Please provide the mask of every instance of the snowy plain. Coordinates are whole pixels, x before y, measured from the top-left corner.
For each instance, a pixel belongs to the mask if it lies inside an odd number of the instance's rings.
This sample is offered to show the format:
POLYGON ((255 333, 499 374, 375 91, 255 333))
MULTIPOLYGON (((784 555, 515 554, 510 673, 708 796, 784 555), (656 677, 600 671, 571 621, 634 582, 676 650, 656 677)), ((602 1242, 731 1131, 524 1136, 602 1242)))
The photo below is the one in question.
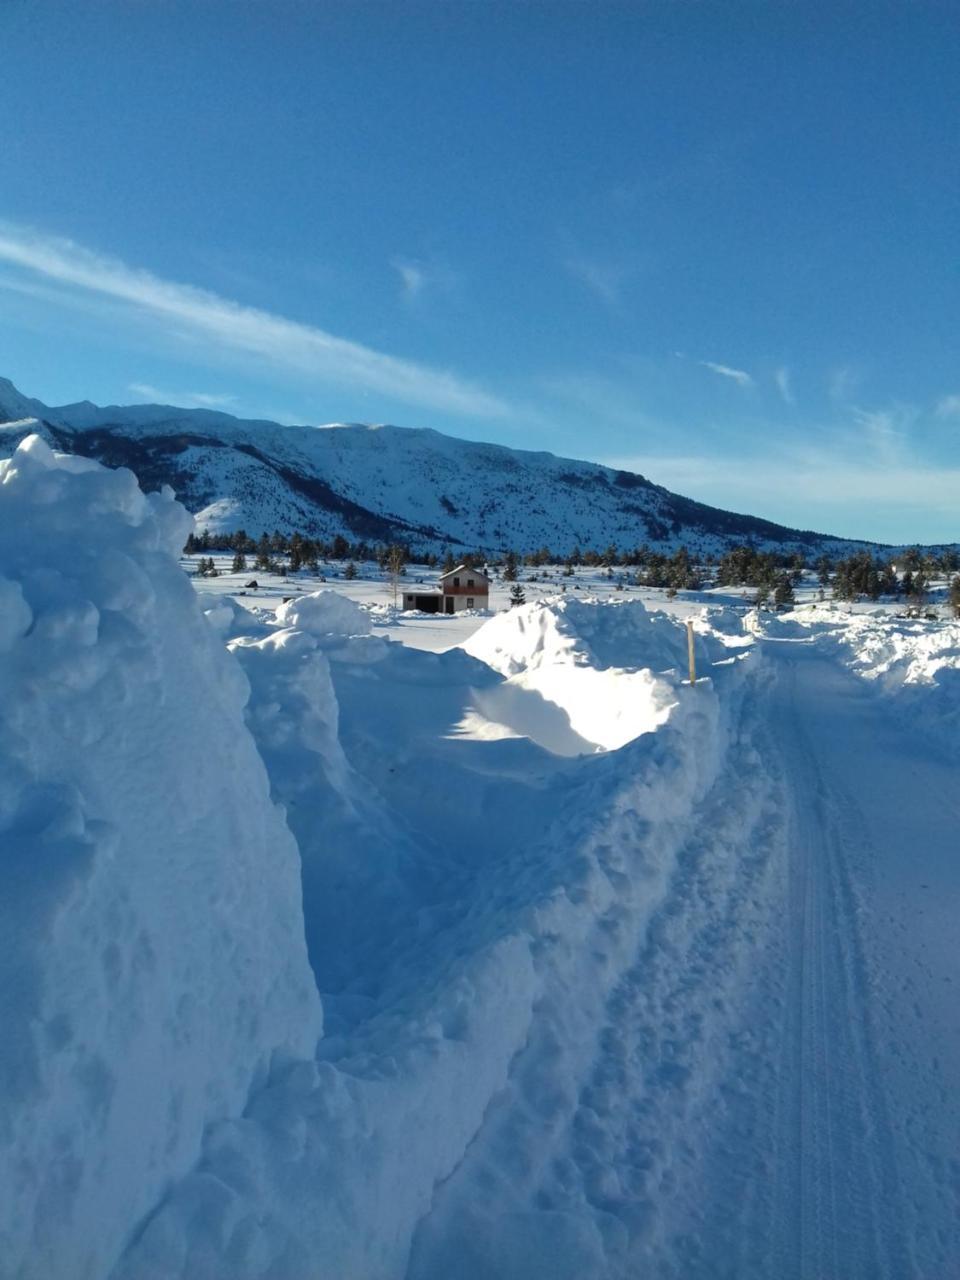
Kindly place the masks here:
POLYGON ((189 520, 168 494, 144 497, 129 474, 60 455, 35 438, 0 465, 0 822, 6 1034, 0 1052, 0 1277, 134 1280, 382 1280, 613 1280, 617 1277, 947 1277, 960 1273, 960 966, 954 928, 960 892, 958 758, 960 623, 820 604, 811 589, 791 614, 757 614, 739 592, 663 594, 612 585, 596 573, 524 584, 528 603, 507 612, 440 618, 397 614, 382 581, 267 581, 252 595, 233 577, 188 580, 178 562, 189 520), (694 620, 699 682, 686 683, 686 617, 694 620))

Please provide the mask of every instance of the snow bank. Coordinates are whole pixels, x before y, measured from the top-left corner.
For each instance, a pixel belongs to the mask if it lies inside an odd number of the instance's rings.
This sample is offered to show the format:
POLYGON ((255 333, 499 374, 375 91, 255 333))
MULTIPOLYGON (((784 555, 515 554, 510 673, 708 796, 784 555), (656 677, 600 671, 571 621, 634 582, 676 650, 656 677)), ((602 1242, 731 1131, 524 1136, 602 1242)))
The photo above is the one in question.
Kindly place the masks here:
POLYGON ((855 615, 833 637, 840 645, 848 666, 858 675, 881 688, 913 728, 933 740, 951 755, 960 755, 960 622, 934 622, 855 615))
POLYGON ((304 949, 297 847, 270 797, 264 768, 243 722, 246 683, 205 620, 176 559, 192 521, 169 494, 144 496, 130 473, 55 454, 34 435, 0 466, 0 918, 4 1031, 0 1047, 0 1275, 47 1280, 104 1276, 166 1187, 193 1167, 210 1126, 240 1113, 277 1064, 312 1053, 320 1028, 320 1008, 304 949))
MULTIPOLYGON (((649 613, 640 601, 589 601, 559 597, 515 608, 495 617, 464 643, 463 648, 507 677, 506 682, 478 698, 478 708, 493 722, 507 725, 560 754, 573 755, 615 749, 664 723, 676 701, 676 688, 687 672, 686 630, 667 615, 649 613)), ((700 630, 710 632, 709 626, 698 619, 700 630)))

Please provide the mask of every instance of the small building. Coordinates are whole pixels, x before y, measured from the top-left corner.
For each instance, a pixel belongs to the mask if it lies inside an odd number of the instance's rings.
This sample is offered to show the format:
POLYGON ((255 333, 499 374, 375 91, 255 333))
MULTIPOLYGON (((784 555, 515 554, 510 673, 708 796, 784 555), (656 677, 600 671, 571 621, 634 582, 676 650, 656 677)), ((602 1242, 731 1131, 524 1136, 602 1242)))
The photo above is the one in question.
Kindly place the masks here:
POLYGON ((487 609, 489 604, 489 578, 481 570, 460 565, 441 576, 439 588, 421 588, 405 589, 403 595, 403 609, 450 614, 467 609, 487 609))

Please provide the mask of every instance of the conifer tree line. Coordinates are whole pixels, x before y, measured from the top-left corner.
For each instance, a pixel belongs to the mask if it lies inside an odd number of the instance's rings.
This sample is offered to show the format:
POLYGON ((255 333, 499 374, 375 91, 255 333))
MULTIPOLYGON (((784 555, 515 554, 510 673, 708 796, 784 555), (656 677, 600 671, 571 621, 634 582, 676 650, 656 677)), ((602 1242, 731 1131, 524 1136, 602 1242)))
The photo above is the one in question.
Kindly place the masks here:
MULTIPOLYGON (((199 535, 190 533, 184 548, 185 555, 202 555, 196 570, 202 576, 217 573, 212 559, 206 560, 204 553, 211 551, 233 552, 232 573, 245 572, 251 567, 262 572, 319 572, 321 561, 334 561, 354 562, 375 560, 382 569, 400 573, 412 558, 410 546, 403 544, 371 544, 364 542, 351 543, 339 534, 329 542, 308 538, 298 533, 287 536, 277 531, 254 540, 243 529, 231 534, 215 535, 206 530, 199 535)), ((432 557, 419 563, 437 564, 437 557, 432 557)))
POLYGON ((484 552, 424 553, 404 543, 351 542, 339 534, 329 541, 276 531, 254 540, 243 529, 231 534, 191 533, 184 548, 186 555, 200 555, 196 573, 215 577, 218 572, 209 551, 233 552, 232 571, 241 574, 251 568, 264 572, 319 572, 322 561, 344 562, 346 577, 357 577, 357 563, 375 561, 393 580, 403 574, 409 562, 448 572, 461 563, 473 568, 489 564, 507 582, 516 583, 526 571, 562 563, 562 575, 570 578, 578 567, 601 568, 611 580, 618 570, 617 584, 665 589, 670 593, 710 585, 754 588, 756 604, 790 604, 805 569, 816 572, 823 594, 829 589, 834 599, 852 601, 863 598, 898 597, 922 605, 933 577, 952 577, 949 600, 960 617, 960 555, 950 548, 939 554, 926 553, 915 547, 884 561, 865 549, 838 560, 822 554, 811 564, 801 552, 777 553, 742 544, 729 550, 716 561, 708 555, 695 558, 684 545, 668 555, 644 544, 624 551, 612 543, 602 550, 575 546, 564 556, 545 546, 524 554, 510 549, 491 561, 484 552))
POLYGON ((899 597, 919 603, 925 599, 932 578, 953 574, 960 566, 960 556, 951 549, 939 555, 924 554, 917 548, 912 548, 890 560, 880 560, 866 550, 835 560, 823 554, 809 567, 802 555, 780 556, 743 546, 735 548, 722 557, 717 568, 716 585, 750 586, 756 589, 758 603, 767 603, 771 596, 776 604, 789 602, 805 568, 812 567, 824 592, 830 588, 834 599, 852 601, 863 598, 877 600, 882 596, 899 597))

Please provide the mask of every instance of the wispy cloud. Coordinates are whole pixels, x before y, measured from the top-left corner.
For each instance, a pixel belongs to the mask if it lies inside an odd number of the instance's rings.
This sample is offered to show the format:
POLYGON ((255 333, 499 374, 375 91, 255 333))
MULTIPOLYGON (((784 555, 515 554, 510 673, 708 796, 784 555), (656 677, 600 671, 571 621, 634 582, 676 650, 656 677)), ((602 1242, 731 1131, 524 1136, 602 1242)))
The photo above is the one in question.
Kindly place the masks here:
POLYGON ((747 372, 727 365, 711 361, 702 360, 697 362, 703 367, 718 375, 731 380, 744 389, 752 388, 755 384, 753 377, 747 372))
POLYGON ((391 265, 400 276, 402 287, 406 296, 411 299, 418 297, 422 292, 427 282, 427 274, 423 264, 413 260, 395 257, 391 261, 391 265))
POLYGON ((844 451, 826 446, 791 447, 759 458, 754 452, 721 456, 706 454, 618 456, 604 460, 608 465, 641 473, 675 491, 725 508, 762 516, 790 525, 810 527, 848 537, 914 541, 922 521, 929 525, 930 515, 942 517, 942 539, 953 529, 957 493, 960 489, 960 468, 944 468, 913 458, 894 468, 853 459, 844 451), (880 534, 876 519, 879 508, 888 532, 880 534))
POLYGON ((312 326, 236 302, 193 286, 165 280, 147 271, 133 268, 117 259, 96 253, 67 239, 51 237, 23 227, 0 223, 0 260, 63 288, 75 296, 112 299, 175 331, 200 338, 218 348, 255 357, 277 371, 287 370, 326 383, 333 383, 454 414, 488 417, 506 415, 510 409, 502 399, 458 375, 376 350, 312 326))
POLYGON ((951 536, 960 484, 960 467, 944 467, 921 456, 911 442, 910 429, 919 417, 914 406, 897 405, 879 410, 854 409, 845 426, 809 432, 804 438, 769 437, 762 448, 731 448, 723 453, 702 452, 650 454, 605 459, 608 465, 639 472, 673 490, 725 508, 762 516, 796 527, 810 527, 847 537, 880 538, 886 541, 916 541, 918 529, 939 522, 941 539, 951 536), (880 512, 886 529, 882 534, 876 524, 880 512))
POLYGON ((564 264, 569 273, 580 283, 607 305, 613 306, 619 303, 624 286, 634 270, 634 264, 612 260, 604 260, 580 254, 571 254, 565 260, 564 264))
POLYGON ((951 418, 955 417, 960 418, 960 394, 952 394, 942 397, 937 403, 935 411, 938 418, 951 418))
POLYGON ((460 280, 459 276, 443 259, 435 257, 426 258, 397 255, 390 260, 390 265, 398 275, 403 296, 408 303, 418 303, 427 295, 448 294, 456 288, 460 280))
POLYGON ((918 415, 916 410, 909 406, 898 405, 890 408, 879 410, 853 409, 852 414, 854 421, 860 429, 860 446, 868 461, 892 469, 908 463, 909 435, 910 429, 916 422, 918 415))
POLYGON ((147 383, 129 383, 128 390, 135 395, 144 399, 147 403, 165 404, 189 408, 203 408, 225 410, 237 405, 238 397, 232 394, 193 392, 174 392, 160 389, 147 383))
POLYGON ((829 374, 827 384, 829 397, 835 404, 842 405, 847 404, 859 385, 861 380, 859 372, 850 366, 840 366, 833 369, 829 374))
POLYGON ((796 401, 793 391, 790 371, 786 366, 782 366, 775 371, 774 380, 778 391, 784 403, 791 407, 795 407, 796 401))

